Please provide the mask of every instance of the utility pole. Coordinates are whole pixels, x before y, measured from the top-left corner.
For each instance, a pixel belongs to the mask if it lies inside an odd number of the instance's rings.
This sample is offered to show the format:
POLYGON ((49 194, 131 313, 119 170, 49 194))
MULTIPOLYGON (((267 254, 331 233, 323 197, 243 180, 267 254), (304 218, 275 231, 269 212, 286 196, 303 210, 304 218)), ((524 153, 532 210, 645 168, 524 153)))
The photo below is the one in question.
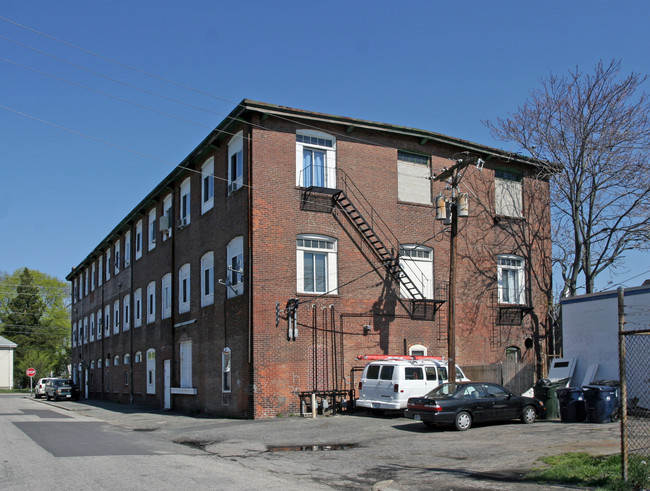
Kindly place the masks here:
POLYGON ((448 303, 447 335, 448 345, 448 379, 451 383, 456 381, 456 272, 457 268, 456 263, 457 252, 456 247, 456 240, 458 232, 458 217, 469 217, 468 198, 467 193, 459 193, 458 189, 468 165, 476 163, 477 169, 481 170, 484 163, 482 159, 469 156, 466 152, 463 157, 455 159, 456 163, 450 169, 445 169, 432 180, 447 182, 447 189, 451 191, 450 199, 445 198, 441 193, 436 199, 436 219, 443 220, 445 225, 450 225, 450 249, 448 303))

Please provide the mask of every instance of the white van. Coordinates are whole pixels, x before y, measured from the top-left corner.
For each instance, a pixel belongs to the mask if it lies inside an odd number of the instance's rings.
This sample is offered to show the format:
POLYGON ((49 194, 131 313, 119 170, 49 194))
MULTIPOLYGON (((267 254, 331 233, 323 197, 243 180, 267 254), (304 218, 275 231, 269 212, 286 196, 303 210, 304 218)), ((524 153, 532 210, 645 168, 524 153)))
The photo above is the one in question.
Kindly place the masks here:
MULTIPOLYGON (((387 410, 402 410, 406 408, 409 397, 416 397, 421 396, 438 386, 448 381, 448 363, 440 357, 371 355, 358 359, 381 358, 371 362, 364 368, 358 387, 358 398, 355 406, 372 409, 387 410)), ((460 368, 456 365, 456 381, 469 381, 460 368)))

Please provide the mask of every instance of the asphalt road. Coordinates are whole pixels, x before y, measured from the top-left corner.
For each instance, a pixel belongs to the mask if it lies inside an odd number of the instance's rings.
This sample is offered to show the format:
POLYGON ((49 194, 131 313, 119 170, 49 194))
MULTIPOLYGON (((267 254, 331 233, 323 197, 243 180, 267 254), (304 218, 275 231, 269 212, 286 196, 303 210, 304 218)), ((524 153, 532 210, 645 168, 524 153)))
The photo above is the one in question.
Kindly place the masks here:
POLYGON ((615 424, 564 424, 558 421, 543 421, 530 425, 517 423, 477 426, 465 432, 442 429, 429 430, 422 424, 400 417, 376 417, 366 414, 311 418, 291 417, 260 421, 191 417, 170 412, 152 411, 99 402, 59 402, 55 404, 4 394, 0 399, 0 441, 9 442, 1 450, 0 489, 32 489, 38 484, 86 489, 144 489, 201 488, 212 489, 368 489, 400 490, 413 489, 494 489, 505 490, 550 489, 521 480, 524 474, 539 463, 539 457, 571 451, 585 451, 596 454, 618 453, 620 446, 619 426, 615 424), (52 482, 27 475, 42 466, 50 470, 62 467, 69 476, 52 482), (31 463, 21 463, 20 456, 33 459, 31 463))

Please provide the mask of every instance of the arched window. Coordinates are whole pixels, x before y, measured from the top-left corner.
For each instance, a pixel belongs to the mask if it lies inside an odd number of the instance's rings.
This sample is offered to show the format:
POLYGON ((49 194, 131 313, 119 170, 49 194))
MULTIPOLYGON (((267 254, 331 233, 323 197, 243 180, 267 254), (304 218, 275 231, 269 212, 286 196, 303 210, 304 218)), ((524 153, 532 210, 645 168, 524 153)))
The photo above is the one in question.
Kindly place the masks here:
POLYGON ((499 303, 510 304, 518 304, 523 305, 525 302, 525 287, 524 264, 524 259, 518 256, 512 255, 498 255, 497 261, 498 299, 499 303))
POLYGON ((304 234, 297 237, 296 245, 297 249, 297 290, 302 293, 320 293, 337 294, 337 240, 328 236, 304 234))
POLYGON ((316 187, 336 188, 336 141, 335 137, 319 131, 311 130, 297 130, 296 135, 296 185, 303 187, 318 186, 316 187))
POLYGON ((400 265, 408 277, 401 281, 400 295, 404 298, 413 298, 413 286, 426 298, 433 299, 433 249, 423 246, 412 244, 405 244, 400 246, 400 255, 399 259, 400 265))

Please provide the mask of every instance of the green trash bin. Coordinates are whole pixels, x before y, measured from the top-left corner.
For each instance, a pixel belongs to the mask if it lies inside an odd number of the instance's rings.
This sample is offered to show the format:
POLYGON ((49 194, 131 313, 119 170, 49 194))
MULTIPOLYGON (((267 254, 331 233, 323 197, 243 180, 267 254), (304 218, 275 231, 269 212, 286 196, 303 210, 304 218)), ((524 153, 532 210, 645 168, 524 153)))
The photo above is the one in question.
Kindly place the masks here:
POLYGON ((544 403, 546 408, 546 419, 558 419, 560 414, 559 411, 559 402, 556 391, 560 388, 565 387, 569 379, 567 378, 556 381, 552 381, 548 379, 539 379, 534 388, 534 395, 544 403))

